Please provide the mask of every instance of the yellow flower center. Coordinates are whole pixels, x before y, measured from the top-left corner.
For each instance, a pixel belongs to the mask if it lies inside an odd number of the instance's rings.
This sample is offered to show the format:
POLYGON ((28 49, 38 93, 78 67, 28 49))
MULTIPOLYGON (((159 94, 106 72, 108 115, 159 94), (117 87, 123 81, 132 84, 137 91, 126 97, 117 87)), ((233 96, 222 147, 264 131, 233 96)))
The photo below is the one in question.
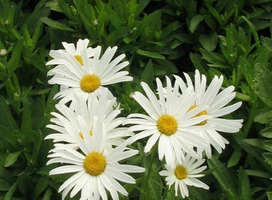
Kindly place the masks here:
MULTIPOLYGON (((194 116, 195 117, 193 118, 198 117, 202 115, 207 115, 207 111, 205 110, 204 110, 200 112, 194 116)), ((196 125, 199 125, 197 126, 205 125, 207 122, 207 120, 205 120, 203 121, 196 125)), ((188 110, 187 112, 191 111, 192 110, 198 106, 196 105, 192 105, 188 110)))
POLYGON ((101 154, 97 152, 93 152, 86 156, 86 157, 84 161, 84 167, 86 172, 93 176, 97 176, 104 172, 104 171, 106 167, 106 158, 101 154))
POLYGON ((83 66, 83 61, 81 56, 79 55, 74 55, 74 57, 80 64, 81 65, 83 66))
MULTIPOLYGON (((82 132, 80 132, 79 135, 82 140, 84 139, 82 132)), ((94 135, 93 134, 92 131, 89 131, 90 136, 94 135)))
POLYGON ((177 179, 181 180, 187 178, 187 169, 184 167, 180 165, 178 165, 175 170, 174 172, 176 177, 177 177, 177 179))
POLYGON ((99 77, 94 74, 90 75, 85 75, 80 82, 80 86, 81 88, 84 92, 88 92, 89 93, 95 91, 98 87, 99 89, 100 84, 100 80, 99 77))
POLYGON ((178 125, 178 124, 175 118, 169 115, 163 115, 157 120, 157 124, 158 130, 162 133, 166 135, 171 135, 175 133, 177 129, 178 125))

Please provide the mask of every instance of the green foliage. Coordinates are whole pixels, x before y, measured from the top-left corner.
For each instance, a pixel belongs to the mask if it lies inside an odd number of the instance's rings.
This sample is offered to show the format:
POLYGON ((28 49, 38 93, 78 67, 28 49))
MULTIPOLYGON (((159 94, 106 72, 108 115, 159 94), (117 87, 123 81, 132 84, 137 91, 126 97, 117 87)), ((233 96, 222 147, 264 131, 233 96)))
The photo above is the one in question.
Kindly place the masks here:
MULTIPOLYGON (((204 180, 210 187, 209 191, 189 187, 191 200, 214 199, 219 200, 254 199, 259 200, 272 199, 272 188, 270 179, 272 175, 272 91, 270 81, 272 77, 271 59, 272 55, 271 21, 272 17, 272 2, 268 0, 252 0, 248 1, 236 0, 199 1, 153 0, 80 0, 20 1, 0 0, 0 146, 0 199, 9 200, 45 200, 61 198, 57 191, 65 177, 52 177, 47 174, 53 166, 46 166, 48 152, 52 145, 51 141, 44 141, 44 137, 51 131, 45 127, 48 123, 55 104, 53 97, 58 89, 47 84, 47 72, 49 68, 45 66, 49 50, 62 48, 61 41, 74 42, 81 38, 88 38, 92 46, 101 45, 104 51, 107 46, 118 46, 118 54, 125 53, 130 65, 127 69, 134 78, 134 82, 111 87, 123 107, 123 115, 139 111, 139 107, 129 96, 133 91, 140 90, 139 83, 144 80, 154 89, 154 77, 172 76, 173 73, 181 75, 184 70, 190 74, 196 68, 210 79, 215 75, 224 75, 223 88, 233 84, 237 91, 236 98, 244 103, 239 111, 228 118, 244 118, 244 127, 238 134, 224 135, 230 142, 223 154, 213 156, 207 163, 208 167, 204 180)), ((119 197, 123 199, 181 199, 175 196, 174 187, 168 189, 164 181, 158 174, 161 164, 154 155, 154 150, 149 154, 144 154, 142 144, 138 143, 139 155, 129 162, 146 167, 146 171, 142 176, 136 177, 137 185, 125 185, 130 197, 119 197)))

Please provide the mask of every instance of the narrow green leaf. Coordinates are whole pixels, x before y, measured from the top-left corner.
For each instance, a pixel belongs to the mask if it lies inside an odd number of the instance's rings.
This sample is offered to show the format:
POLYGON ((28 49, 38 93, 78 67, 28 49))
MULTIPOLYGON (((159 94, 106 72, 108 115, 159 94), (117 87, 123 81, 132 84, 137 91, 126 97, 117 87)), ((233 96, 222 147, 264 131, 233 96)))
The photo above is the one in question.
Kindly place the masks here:
POLYGON ((153 69, 153 65, 152 60, 149 60, 142 73, 141 77, 141 81, 142 81, 146 82, 151 88, 153 85, 153 79, 154 81, 153 74, 154 74, 153 69))
POLYGON ((42 199, 43 200, 50 200, 52 195, 52 190, 49 188, 48 188, 45 193, 42 199))
POLYGON ((138 49, 137 48, 136 52, 139 56, 140 55, 156 59, 165 60, 165 57, 162 55, 158 53, 144 50, 138 49))
POLYGON ((268 173, 264 171, 258 170, 245 170, 246 174, 249 176, 253 176, 263 178, 270 179, 271 175, 268 173))
POLYGON ((139 4, 135 12, 135 18, 137 18, 142 12, 148 4, 149 4, 150 0, 140 0, 139 4))
POLYGON ((162 38, 165 38, 170 36, 171 34, 172 33, 181 27, 182 27, 182 23, 178 21, 173 21, 175 22, 170 23, 167 27, 163 29, 162 36, 162 38))
POLYGON ((47 189, 48 183, 49 185, 48 177, 41 177, 37 183, 33 194, 32 197, 32 199, 38 199, 38 197, 43 191, 47 189))
POLYGON ((13 131, 17 130, 18 128, 17 122, 16 122, 11 114, 10 110, 4 98, 1 95, 0 100, 0 109, 1 113, 0 118, 0 124, 4 126, 10 131, 12 132, 13 131))
POLYGON ((236 148, 234 152, 228 162, 227 165, 228 168, 232 167, 236 165, 237 165, 241 158, 242 154, 242 152, 240 148, 236 148))
POLYGON ((106 39, 105 42, 107 46, 111 46, 116 45, 116 44, 118 41, 120 39, 128 35, 129 33, 129 29, 126 27, 123 27, 119 28, 112 32, 110 34, 106 39))
POLYGON ((60 30, 66 31, 75 32, 75 30, 68 26, 64 24, 57 21, 55 21, 46 17, 41 17, 40 19, 42 22, 50 27, 60 30))
POLYGON ((238 179, 239 184, 238 187, 239 195, 239 199, 243 199, 250 200, 251 198, 251 194, 250 183, 247 175, 245 171, 242 167, 239 168, 238 179))
POLYGON ((4 167, 8 167, 14 164, 16 161, 18 157, 21 153, 23 151, 20 151, 16 152, 8 154, 6 158, 5 157, 4 167))
POLYGON ((4 200, 11 200, 13 195, 17 188, 17 182, 15 182, 9 189, 7 193, 6 194, 5 193, 4 200))
POLYGON ((113 25, 115 29, 117 29, 122 26, 122 21, 119 17, 115 11, 113 11, 111 7, 107 4, 106 7, 106 12, 107 10, 109 17, 110 15, 109 19, 112 24, 113 25))
POLYGON ((28 131, 32 129, 32 122, 31 113, 29 107, 30 106, 26 103, 24 103, 23 112, 23 114, 21 126, 21 131, 23 134, 27 134, 28 131))
POLYGON ((212 157, 212 158, 207 161, 210 169, 213 170, 213 174, 222 188, 227 194, 228 198, 231 200, 236 200, 237 198, 237 194, 235 190, 234 183, 233 183, 227 170, 223 164, 213 156, 212 157))
POLYGON ((21 38, 20 41, 19 39, 15 45, 14 49, 12 51, 13 53, 7 64, 7 67, 9 74, 10 77, 14 71, 19 67, 19 63, 21 58, 21 54, 23 49, 23 41, 21 38))
POLYGON ((245 16, 241 16, 242 18, 243 19, 244 19, 249 26, 252 34, 253 34, 254 40, 255 38, 255 43, 257 47, 260 47, 260 43, 259 38, 257 31, 255 27, 250 20, 248 20, 245 16))
POLYGON ((260 134, 264 137, 268 138, 272 138, 272 127, 268 127, 260 131, 260 134))
POLYGON ((208 75, 205 69, 204 68, 202 62, 201 64, 201 59, 199 55, 191 53, 189 54, 191 55, 189 55, 192 62, 195 68, 198 69, 201 73, 206 75, 206 76, 208 75))
POLYGON ((203 21, 204 17, 203 15, 197 15, 193 17, 190 22, 190 27, 189 28, 192 33, 194 33, 195 30, 200 22, 203 21))
POLYGON ((224 56, 221 54, 213 52, 210 52, 202 48, 200 48, 200 52, 201 52, 204 59, 208 61, 208 62, 212 64, 216 64, 220 66, 227 66, 228 64, 224 56))
POLYGON ((272 120, 272 110, 270 109, 264 109, 262 110, 258 113, 254 119, 254 122, 262 123, 263 124, 270 123, 272 120))
POLYGON ((246 80, 249 86, 252 88, 254 87, 253 80, 254 71, 252 63, 245 57, 240 55, 239 60, 238 68, 240 68, 242 73, 246 80))

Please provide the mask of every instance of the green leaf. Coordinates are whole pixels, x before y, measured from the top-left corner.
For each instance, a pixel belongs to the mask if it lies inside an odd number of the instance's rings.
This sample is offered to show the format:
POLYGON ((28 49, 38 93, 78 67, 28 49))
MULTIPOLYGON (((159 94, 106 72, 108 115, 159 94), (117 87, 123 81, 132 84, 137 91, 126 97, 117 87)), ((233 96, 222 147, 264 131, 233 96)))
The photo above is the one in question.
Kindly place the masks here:
POLYGON ((140 0, 139 3, 139 4, 134 14, 135 16, 136 19, 143 11, 148 4, 149 4, 150 0, 140 0))
POLYGON ((23 41, 21 38, 20 41, 19 39, 15 45, 14 49, 12 51, 13 53, 7 64, 7 67, 8 71, 10 77, 14 71, 20 66, 19 63, 21 58, 21 54, 23 49, 23 41))
POLYGON ((270 38, 265 37, 261 37, 261 41, 264 46, 271 52, 272 52, 272 39, 270 38))
POLYGON ((249 176, 253 176, 263 178, 270 179, 270 176, 272 176, 268 173, 264 171, 258 170, 245 170, 246 174, 249 176))
POLYGON ((12 197, 17 188, 17 182, 15 182, 9 189, 7 193, 5 194, 4 199, 5 200, 11 200, 12 197))
POLYGON ((263 153, 262 155, 267 163, 271 165, 272 167, 272 153, 268 152, 263 153))
POLYGON ((122 21, 119 17, 115 11, 113 11, 111 7, 107 4, 106 6, 106 10, 109 16, 110 16, 109 19, 112 24, 113 25, 115 29, 117 29, 122 26, 122 21))
POLYGON ((207 161, 208 163, 209 168, 213 171, 213 174, 219 183, 223 190, 227 193, 228 199, 232 200, 236 200, 238 195, 237 194, 235 190, 234 184, 225 166, 217 159, 213 156, 212 157, 212 158, 207 161))
POLYGON ((23 112, 23 114, 21 126, 21 131, 23 134, 27 134, 28 131, 31 130, 32 126, 32 120, 30 111, 29 107, 27 103, 24 103, 23 112))
POLYGON ((10 183, 12 183, 16 180, 15 179, 10 171, 9 171, 3 167, 0 166, 0 178, 10 183))
POLYGON ((126 27, 123 27, 119 28, 112 32, 110 34, 106 39, 105 42, 107 46, 111 46, 116 45, 116 44, 118 41, 120 39, 128 35, 129 31, 130 30, 126 27))
POLYGON ((254 71, 252 64, 248 59, 243 56, 241 56, 240 55, 239 60, 238 68, 240 68, 242 73, 246 80, 248 84, 252 89, 254 85, 253 83, 253 79, 254 71))
POLYGON ((171 33, 175 31, 181 27, 182 25, 182 23, 178 21, 173 21, 175 22, 170 23, 167 27, 163 29, 162 36, 162 38, 169 37, 171 33))
POLYGON ((268 140, 256 139, 244 139, 245 142, 256 147, 272 152, 272 140, 268 140))
POLYGON ((235 148, 235 150, 228 162, 227 165, 228 168, 232 167, 236 165, 237 165, 240 160, 242 156, 242 152, 240 148, 235 148))
POLYGON ((268 127, 260 131, 260 134, 264 137, 268 138, 272 138, 272 127, 268 127))
POLYGON ((203 74, 207 76, 208 75, 205 69, 204 68, 202 62, 201 64, 201 59, 199 55, 191 53, 189 54, 191 55, 189 55, 192 62, 195 68, 197 69, 203 74))
POLYGON ((43 200, 50 200, 52 195, 52 190, 49 188, 48 188, 45 193, 42 199, 43 200))
POLYGON ((146 82, 152 89, 153 83, 153 79, 154 81, 153 74, 154 74, 153 69, 153 65, 152 60, 149 60, 142 73, 141 80, 142 81, 146 82))
POLYGON ((47 189, 49 183, 48 178, 49 177, 41 177, 37 183, 33 194, 32 197, 32 199, 38 199, 38 197, 43 191, 47 189))
POLYGON ((16 152, 8 154, 6 158, 5 157, 4 167, 8 167, 14 164, 16 161, 18 157, 22 152, 23 151, 20 151, 16 152))
POLYGON ((10 187, 10 183, 2 179, 0 179, 0 191, 8 191, 10 187))
POLYGON ((272 74, 271 71, 264 67, 259 64, 256 64, 255 67, 254 79, 255 87, 255 92, 264 103, 271 107, 272 107, 272 87, 270 87, 272 78, 272 74))
POLYGON ((17 122, 16 122, 11 114, 10 110, 4 98, 1 95, 0 100, 0 109, 1 113, 0 118, 0 124, 4 126, 11 132, 17 130, 18 128, 17 122))
POLYGON ((263 110, 259 113, 258 113, 254 119, 254 122, 262 123, 263 124, 270 123, 272 120, 272 110, 270 109, 268 110, 263 110))
POLYGON ((190 22, 190 27, 189 28, 192 33, 194 33, 194 32, 198 25, 204 18, 205 17, 201 15, 197 15, 193 17, 190 22))
POLYGON ((75 32, 75 30, 68 26, 64 24, 57 21, 55 21, 46 17, 41 17, 40 19, 42 22, 50 27, 60 30, 66 31, 75 32))
POLYGON ((213 32, 209 34, 201 34, 199 37, 199 41, 204 48, 208 51, 210 52, 216 49, 218 38, 218 36, 216 32, 213 32))
POLYGON ((250 20, 248 20, 245 16, 241 16, 242 18, 243 19, 244 19, 249 26, 250 28, 251 33, 252 33, 255 40, 255 43, 258 48, 260 45, 259 37, 257 31, 255 27, 250 20))
POLYGON ((268 200, 272 200, 272 192, 267 192, 267 194, 268 200))
POLYGON ((138 49, 137 48, 136 52, 139 56, 140 55, 156 59, 165 60, 165 57, 162 55, 158 53, 144 50, 138 49))
POLYGON ((204 49, 200 48, 200 52, 202 53, 203 58, 209 62, 209 63, 218 65, 224 67, 222 66, 226 66, 228 65, 226 60, 225 57, 221 54, 213 52, 210 52, 204 49))
POLYGON ((238 187, 239 195, 239 199, 245 199, 250 200, 251 198, 251 194, 250 183, 247 175, 245 171, 245 170, 242 169, 242 167, 239 168, 238 180, 239 184, 238 187))

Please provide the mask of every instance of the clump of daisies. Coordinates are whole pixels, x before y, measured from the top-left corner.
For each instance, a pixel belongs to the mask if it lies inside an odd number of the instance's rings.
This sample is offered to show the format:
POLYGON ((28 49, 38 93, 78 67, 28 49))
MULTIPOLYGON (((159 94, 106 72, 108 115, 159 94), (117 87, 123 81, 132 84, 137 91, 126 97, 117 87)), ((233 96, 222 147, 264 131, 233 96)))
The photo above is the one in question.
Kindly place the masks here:
POLYGON ((120 55, 113 59, 118 47, 108 48, 101 57, 101 46, 94 48, 88 47, 89 40, 79 40, 76 45, 63 42, 64 49, 49 52, 52 58, 46 65, 56 65, 47 74, 52 77, 49 81, 50 84, 57 84, 61 87, 55 98, 60 100, 56 105, 57 112, 52 113, 51 123, 47 127, 55 131, 44 139, 53 139, 54 147, 49 153, 48 157, 50 158, 47 164, 58 163, 61 165, 49 172, 50 175, 63 174, 72 174, 60 187, 58 191, 62 193, 62 200, 70 193, 71 198, 80 193, 80 200, 100 199, 107 200, 109 194, 113 200, 119 199, 119 193, 126 196, 129 194, 120 183, 132 184, 136 183, 135 179, 127 173, 141 173, 145 171, 143 167, 126 164, 126 160, 138 154, 138 150, 129 148, 127 138, 135 134, 126 127, 122 127, 125 118, 118 116, 121 111, 119 104, 116 99, 107 87, 108 85, 132 80, 127 71, 121 71, 128 65, 127 61, 121 62, 125 56, 124 54, 120 55))
POLYGON ((101 47, 88 47, 89 39, 78 40, 77 45, 63 42, 64 49, 50 51, 51 60, 46 64, 55 66, 47 73, 50 77, 49 84, 59 84, 60 90, 54 98, 60 101, 56 104, 56 112, 52 113, 51 123, 47 127, 55 131, 44 139, 53 139, 54 147, 50 152, 48 164, 59 163, 60 165, 49 172, 50 175, 63 174, 72 174, 59 188, 63 200, 70 193, 71 198, 80 192, 81 200, 98 199, 108 199, 109 194, 113 200, 119 199, 119 193, 127 197, 128 193, 120 183, 136 184, 135 179, 127 173, 141 173, 146 170, 140 166, 128 165, 125 161, 138 154, 138 150, 132 149, 130 145, 148 138, 144 149, 145 153, 151 152, 156 144, 158 148, 158 159, 165 165, 158 175, 165 177, 165 182, 170 188, 174 183, 175 195, 184 198, 189 196, 188 186, 192 186, 209 190, 209 186, 198 179, 204 176, 205 164, 205 157, 211 158, 213 148, 220 154, 229 142, 219 132, 230 133, 237 133, 242 126, 243 119, 224 119, 223 117, 235 111, 241 106, 241 101, 230 105, 230 103, 235 97, 234 87, 230 86, 220 91, 223 81, 223 76, 215 76, 208 87, 205 75, 201 75, 197 69, 193 81, 188 74, 184 73, 185 81, 178 76, 174 75, 174 83, 167 76, 164 85, 160 79, 156 78, 157 91, 152 91, 146 83, 141 83, 144 93, 135 91, 132 97, 142 107, 144 112, 140 113, 132 113, 126 117, 118 117, 121 111, 119 103, 107 87, 112 84, 130 81, 134 80, 124 69, 129 63, 123 60, 126 56, 122 54, 114 58, 118 47, 108 47, 103 55, 101 55, 101 47))

